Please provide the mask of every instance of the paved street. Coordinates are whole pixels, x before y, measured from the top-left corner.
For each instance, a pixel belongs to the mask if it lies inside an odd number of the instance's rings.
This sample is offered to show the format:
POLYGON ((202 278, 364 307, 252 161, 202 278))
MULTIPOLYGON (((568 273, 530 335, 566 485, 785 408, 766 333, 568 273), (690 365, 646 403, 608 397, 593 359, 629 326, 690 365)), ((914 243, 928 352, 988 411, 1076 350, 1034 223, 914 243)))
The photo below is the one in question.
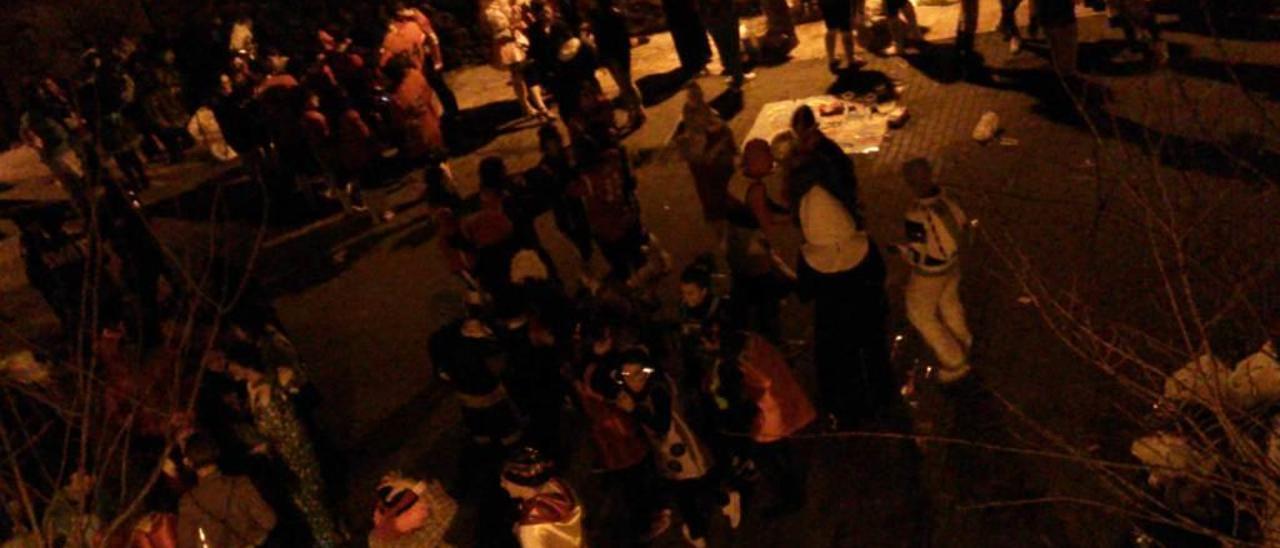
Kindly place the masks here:
MULTIPOLYGON (((1004 261, 1012 248, 1062 284, 1081 283, 1082 297, 1105 308, 1120 304, 1107 296, 1142 290, 1153 268, 1134 253, 1145 241, 1130 221, 1142 212, 1126 210, 1096 176, 1113 165, 1098 160, 1100 147, 1123 153, 1153 140, 1191 144, 1222 135, 1254 135, 1274 151, 1277 133, 1266 119, 1277 114, 1274 76, 1280 73, 1280 47, 1273 42, 1221 41, 1171 31, 1175 61, 1154 73, 1108 64, 1117 36, 1099 16, 1082 20, 1083 60, 1091 77, 1108 88, 1101 142, 1088 129, 1040 57, 1030 51, 1012 59, 996 35, 980 35, 979 47, 996 74, 981 83, 960 81, 940 51, 908 59, 875 57, 859 75, 834 85, 821 54, 820 24, 802 26, 802 45, 790 64, 759 69, 730 125, 738 137, 745 135, 760 108, 768 102, 845 90, 868 92, 881 83, 898 90, 912 117, 902 130, 892 130, 880 152, 855 157, 871 232, 881 245, 901 240, 901 215, 910 198, 897 173, 903 160, 924 155, 941 169, 941 180, 980 222, 979 238, 967 262, 963 293, 976 336, 975 367, 1012 409, 1001 411, 1017 445, 1060 450, 1036 429, 1042 427, 1086 456, 1123 459, 1133 426, 1117 418, 1114 382, 1089 367, 1079 367, 1025 299, 1004 261), (1000 115, 1004 139, 980 146, 968 135, 986 110, 1000 115), (1183 106, 1186 96, 1222 115, 1210 136, 1183 106), (1222 70, 1226 61, 1251 69, 1237 73, 1222 70)), ((272 248, 262 261, 282 315, 326 400, 321 420, 351 458, 351 494, 344 507, 354 524, 368 526, 372 485, 392 468, 451 481, 462 443, 457 407, 447 388, 433 381, 426 336, 461 310, 462 289, 443 267, 424 208, 410 200, 418 185, 411 179, 382 198, 400 211, 393 221, 376 225, 365 219, 338 218, 319 225, 274 227, 272 248)), ((1060 460, 987 452, 973 458, 939 445, 929 445, 919 466, 902 442, 873 437, 815 438, 798 442, 810 474, 808 507, 801 513, 771 522, 750 511, 737 532, 718 522, 712 537, 716 546, 915 546, 930 540, 937 546, 1114 546, 1130 526, 1122 519, 1088 506, 1043 503, 984 510, 986 498, 1085 498, 1112 501, 1090 470, 1060 460), (990 485, 973 478, 989 471, 990 485), (918 478, 922 497, 910 488, 918 478)), ((698 221, 697 201, 685 167, 666 145, 680 114, 679 94, 649 106, 649 123, 626 140, 637 166, 645 222, 675 257, 678 268, 714 245, 711 231, 698 221)), ((523 128, 472 142, 452 166, 465 191, 474 190, 476 165, 486 155, 502 155, 513 170, 532 166, 537 153, 532 130, 523 128)), ((449 76, 467 110, 501 121, 514 109, 496 71, 473 67, 449 76)), ((637 77, 649 103, 662 90, 655 76, 675 67, 668 36, 660 35, 635 51, 637 77)), ((899 308, 906 267, 891 261, 890 282, 896 331, 907 337, 895 363, 901 370, 932 358, 908 328, 899 308)), ((4 261, 2 315, 41 307, 33 292, 20 286, 20 264, 4 261)), ((585 495, 592 527, 618 516, 595 513, 599 490, 584 450, 576 452, 569 476, 585 495)), ((538 228, 566 280, 577 279, 576 256, 545 215, 538 228)), ((201 234, 199 216, 161 207, 152 216, 171 235, 201 234)), ((931 40, 945 48, 956 7, 920 7, 931 40)), ((1225 185, 1239 184, 1218 163, 1186 164, 1170 157, 1157 171, 1189 170, 1225 185)), ((809 307, 790 301, 784 311, 788 338, 807 338, 809 307)), ((1257 212, 1277 202, 1275 188, 1257 188, 1230 205, 1257 212)), ((709 98, 719 96, 725 85, 717 76, 701 80, 709 98)), ((459 540, 469 537, 470 509, 465 507, 456 527, 459 540)), ((24 323, 23 336, 38 336, 49 317, 24 323)), ((984 3, 983 29, 995 26, 996 2, 984 3)), ((1138 320, 1149 312, 1143 303, 1125 303, 1125 312, 1138 320)), ((236 230, 251 234, 253 215, 237 216, 236 230)), ((804 358, 796 367, 811 390, 812 370, 804 358)), ((945 425, 946 411, 924 409, 921 415, 945 425)), ((0 349, 16 345, 12 332, 0 337, 0 349)), ((797 234, 781 245, 793 257, 797 234)), ((658 544, 678 546, 677 530, 658 544)), ((669 304, 677 294, 669 280, 669 304)))

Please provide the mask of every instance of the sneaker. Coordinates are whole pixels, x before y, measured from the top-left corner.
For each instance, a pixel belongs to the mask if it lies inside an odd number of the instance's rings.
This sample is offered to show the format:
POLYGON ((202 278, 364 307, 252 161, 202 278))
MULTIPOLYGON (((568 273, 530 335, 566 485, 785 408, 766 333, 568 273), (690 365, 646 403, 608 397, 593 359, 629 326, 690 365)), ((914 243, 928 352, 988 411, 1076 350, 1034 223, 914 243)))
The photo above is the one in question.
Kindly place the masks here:
POLYGON ((727 518, 732 529, 737 529, 741 522, 741 496, 738 491, 734 490, 728 493, 728 501, 721 508, 722 514, 727 518))
POLYGON ((905 46, 901 47, 897 45, 892 44, 887 47, 881 52, 884 56, 892 57, 900 55, 905 48, 905 46))
POLYGON ((682 535, 685 541, 691 546, 698 548, 706 548, 707 543, 705 538, 693 539, 687 525, 682 525, 682 535))

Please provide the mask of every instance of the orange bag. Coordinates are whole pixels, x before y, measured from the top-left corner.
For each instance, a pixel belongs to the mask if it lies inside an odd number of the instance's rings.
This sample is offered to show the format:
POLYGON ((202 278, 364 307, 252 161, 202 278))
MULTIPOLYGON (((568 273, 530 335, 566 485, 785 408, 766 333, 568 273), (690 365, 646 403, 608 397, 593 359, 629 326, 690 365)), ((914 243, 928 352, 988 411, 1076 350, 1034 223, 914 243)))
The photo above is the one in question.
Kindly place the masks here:
POLYGON ((751 438, 760 443, 770 443, 784 438, 802 429, 816 418, 816 411, 811 402, 795 378, 784 356, 774 347, 758 334, 750 334, 739 363, 743 373, 743 385, 748 395, 756 404, 758 411, 751 428, 751 438))

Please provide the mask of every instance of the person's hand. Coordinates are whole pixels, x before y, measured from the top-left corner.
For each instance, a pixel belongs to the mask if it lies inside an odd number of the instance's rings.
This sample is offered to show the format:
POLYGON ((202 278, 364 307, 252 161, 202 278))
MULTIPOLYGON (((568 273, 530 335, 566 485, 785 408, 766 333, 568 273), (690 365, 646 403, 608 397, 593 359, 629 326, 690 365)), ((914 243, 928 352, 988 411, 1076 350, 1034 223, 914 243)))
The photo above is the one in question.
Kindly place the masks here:
POLYGON ((615 399, 615 404, 622 410, 628 413, 634 411, 636 406, 634 400, 629 393, 623 392, 615 399))

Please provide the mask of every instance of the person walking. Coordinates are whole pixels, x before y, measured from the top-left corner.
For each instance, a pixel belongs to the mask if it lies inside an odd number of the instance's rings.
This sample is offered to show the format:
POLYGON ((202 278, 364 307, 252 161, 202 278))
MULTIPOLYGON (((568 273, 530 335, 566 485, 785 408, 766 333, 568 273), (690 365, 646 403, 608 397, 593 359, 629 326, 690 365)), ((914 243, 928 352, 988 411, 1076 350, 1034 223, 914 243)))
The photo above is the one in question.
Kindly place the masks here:
POLYGON ((913 267, 906 288, 906 313, 909 320, 933 351, 940 362, 939 380, 946 384, 964 377, 970 370, 969 353, 974 338, 968 329, 959 295, 961 249, 966 225, 965 213, 933 182, 931 166, 926 159, 916 158, 904 163, 903 170, 904 180, 917 198, 905 217, 907 243, 889 248, 900 255, 913 267))
POLYGON ((196 485, 179 499, 177 548, 197 548, 213 546, 257 547, 264 544, 277 523, 276 513, 266 502, 259 491, 247 477, 223 474, 218 465, 219 449, 209 436, 197 431, 186 440, 183 452, 184 463, 196 474, 196 485))
POLYGON ((718 237, 722 237, 728 206, 728 187, 735 170, 734 164, 737 152, 733 132, 706 101, 701 88, 695 81, 686 84, 686 102, 684 106, 680 132, 675 139, 678 149, 688 165, 702 209, 704 220, 714 228, 718 237))
POLYGON ((838 73, 843 69, 850 70, 855 69, 858 61, 855 56, 853 34, 853 0, 819 0, 819 6, 823 19, 826 32, 824 36, 824 43, 829 70, 833 73, 838 73), (837 39, 842 44, 845 63, 843 68, 835 55, 837 39))
POLYGON ((898 397, 890 366, 886 328, 888 305, 884 284, 886 275, 884 261, 865 228, 857 194, 857 182, 852 160, 818 128, 813 110, 803 105, 793 115, 792 128, 797 140, 788 183, 791 199, 804 240, 798 270, 798 291, 801 298, 814 301, 814 361, 820 388, 820 403, 837 430, 851 428, 880 414, 898 397))
POLYGON ((590 7, 584 10, 590 24, 596 47, 599 63, 608 70, 619 89, 619 96, 628 114, 627 127, 634 129, 642 125, 647 118, 639 91, 633 82, 630 35, 622 8, 618 6, 614 0, 589 0, 590 7))
POLYGON ((527 0, 484 0, 481 5, 481 13, 492 36, 494 52, 492 62, 495 68, 507 71, 518 103, 526 116, 548 119, 550 114, 543 101, 541 91, 537 85, 529 85, 525 78, 525 73, 529 60, 528 54, 529 40, 526 32, 531 16, 527 0))
POLYGON ((680 62, 680 68, 686 77, 693 77, 699 75, 710 61, 711 51, 706 29, 695 4, 690 0, 662 0, 662 7, 680 62))
POLYGON ((742 44, 740 24, 734 0, 700 0, 702 16, 714 42, 723 70, 723 75, 733 90, 740 89, 746 81, 755 77, 755 72, 748 73, 744 70, 741 48, 742 44))

